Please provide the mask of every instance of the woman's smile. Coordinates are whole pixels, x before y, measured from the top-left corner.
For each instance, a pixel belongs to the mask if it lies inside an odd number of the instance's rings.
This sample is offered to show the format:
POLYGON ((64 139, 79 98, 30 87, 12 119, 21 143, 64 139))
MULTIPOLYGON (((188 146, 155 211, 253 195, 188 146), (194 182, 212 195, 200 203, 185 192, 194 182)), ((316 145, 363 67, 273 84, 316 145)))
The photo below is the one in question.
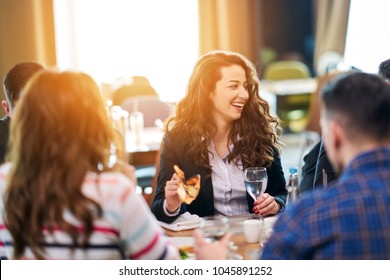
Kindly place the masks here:
POLYGON ((236 102, 232 102, 231 105, 235 108, 240 111, 242 111, 246 102, 242 101, 234 101, 236 102))

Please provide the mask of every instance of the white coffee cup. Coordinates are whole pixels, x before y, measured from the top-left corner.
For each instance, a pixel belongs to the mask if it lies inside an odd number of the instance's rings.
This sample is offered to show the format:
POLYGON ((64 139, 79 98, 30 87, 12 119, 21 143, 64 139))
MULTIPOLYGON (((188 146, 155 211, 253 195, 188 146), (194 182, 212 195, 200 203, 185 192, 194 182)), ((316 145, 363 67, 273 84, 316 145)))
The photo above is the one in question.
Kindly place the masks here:
POLYGON ((248 220, 245 220, 243 223, 244 231, 244 235, 247 243, 257 243, 260 241, 263 225, 263 224, 262 220, 252 219, 248 220))

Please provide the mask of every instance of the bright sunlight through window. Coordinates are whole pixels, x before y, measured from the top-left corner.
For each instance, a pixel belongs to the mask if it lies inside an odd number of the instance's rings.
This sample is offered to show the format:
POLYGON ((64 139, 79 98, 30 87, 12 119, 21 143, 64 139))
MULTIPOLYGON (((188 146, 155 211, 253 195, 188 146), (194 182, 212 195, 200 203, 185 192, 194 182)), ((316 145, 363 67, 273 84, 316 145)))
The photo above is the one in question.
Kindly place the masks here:
POLYGON ((390 10, 390 1, 376 0, 364 1, 352 0, 351 2, 348 25, 345 54, 345 64, 354 66, 364 71, 372 73, 377 73, 379 64, 383 61, 390 58, 390 38, 388 29, 389 23, 388 14, 390 10))
POLYGON ((89 74, 100 84, 112 84, 119 78, 126 78, 132 76, 146 76, 162 100, 175 102, 184 96, 187 81, 198 55, 198 15, 197 0, 167 0, 163 1, 157 0, 54 0, 56 32, 57 64, 61 70, 72 70, 83 71, 89 74))

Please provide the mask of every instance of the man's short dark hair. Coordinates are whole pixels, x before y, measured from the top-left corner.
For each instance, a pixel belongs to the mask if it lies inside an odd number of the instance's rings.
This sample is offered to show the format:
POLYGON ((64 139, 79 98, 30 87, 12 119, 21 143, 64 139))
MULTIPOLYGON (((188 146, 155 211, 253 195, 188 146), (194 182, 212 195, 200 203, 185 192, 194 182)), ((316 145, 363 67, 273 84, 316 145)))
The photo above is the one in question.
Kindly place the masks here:
POLYGON ((43 65, 37 62, 31 61, 26 62, 22 62, 18 63, 11 68, 5 76, 3 81, 5 97, 9 106, 14 107, 15 103, 19 98, 20 92, 23 88, 29 79, 37 72, 45 68, 43 65))
POLYGON ((325 108, 326 118, 335 119, 340 122, 351 137, 367 137, 376 141, 381 141, 390 139, 390 85, 377 75, 357 72, 352 72, 339 75, 322 89, 321 94, 321 98, 325 108))
POLYGON ((384 79, 388 81, 390 81, 390 59, 389 59, 380 63, 378 70, 378 75, 384 79))

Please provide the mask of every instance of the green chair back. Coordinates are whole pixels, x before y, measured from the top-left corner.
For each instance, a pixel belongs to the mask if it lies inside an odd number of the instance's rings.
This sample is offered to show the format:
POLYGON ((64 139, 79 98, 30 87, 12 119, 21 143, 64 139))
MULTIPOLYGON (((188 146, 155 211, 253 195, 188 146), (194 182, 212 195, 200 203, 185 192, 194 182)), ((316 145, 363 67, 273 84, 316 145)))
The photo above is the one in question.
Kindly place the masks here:
POLYGON ((277 62, 272 62, 268 64, 264 71, 264 75, 263 78, 267 80, 277 80, 298 79, 302 79, 311 77, 310 71, 307 65, 300 61, 275 61, 277 62))

